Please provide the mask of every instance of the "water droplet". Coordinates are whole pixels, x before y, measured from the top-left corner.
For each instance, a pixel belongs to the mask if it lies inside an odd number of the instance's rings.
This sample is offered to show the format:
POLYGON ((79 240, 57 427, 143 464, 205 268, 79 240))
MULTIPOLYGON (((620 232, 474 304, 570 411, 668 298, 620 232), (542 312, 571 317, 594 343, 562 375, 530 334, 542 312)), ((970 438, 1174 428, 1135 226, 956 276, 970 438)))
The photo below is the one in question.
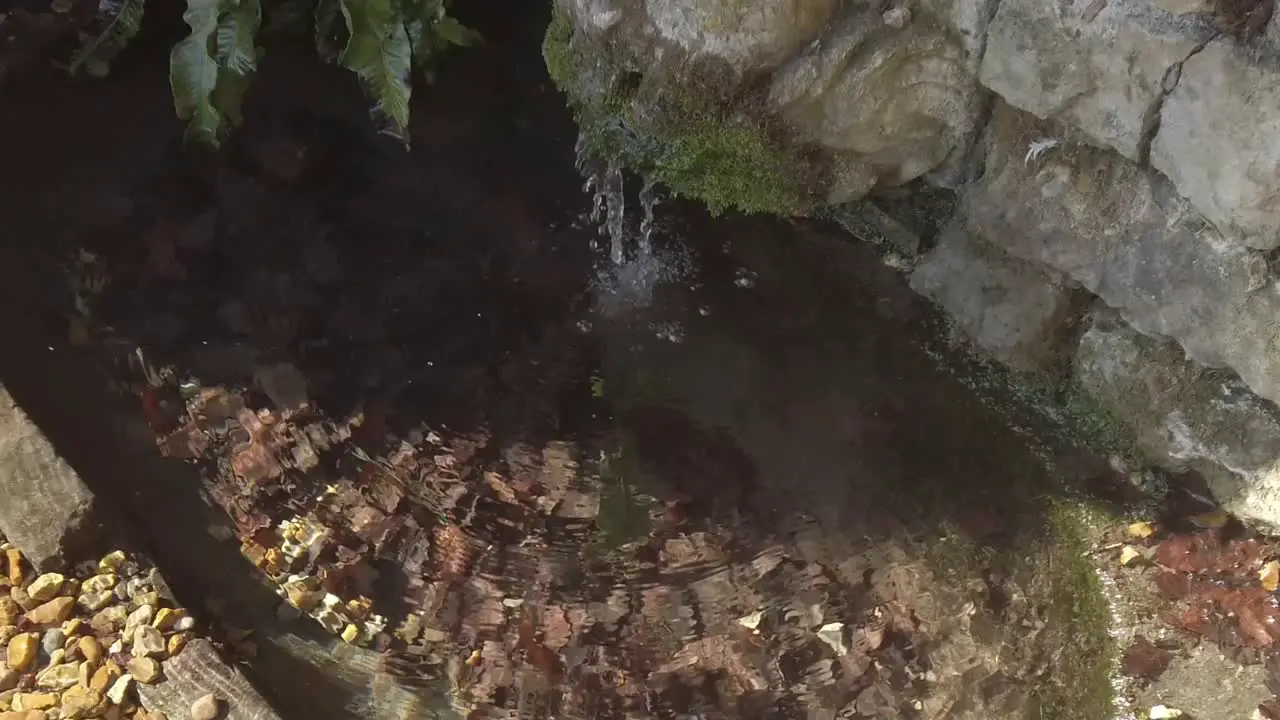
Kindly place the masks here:
POLYGON ((734 285, 740 288, 748 289, 756 287, 757 277, 757 273, 744 268, 739 268, 735 274, 734 285))
POLYGON ((684 339, 684 330, 677 322, 667 322, 655 323, 654 327, 656 338, 673 343, 681 343, 684 339))

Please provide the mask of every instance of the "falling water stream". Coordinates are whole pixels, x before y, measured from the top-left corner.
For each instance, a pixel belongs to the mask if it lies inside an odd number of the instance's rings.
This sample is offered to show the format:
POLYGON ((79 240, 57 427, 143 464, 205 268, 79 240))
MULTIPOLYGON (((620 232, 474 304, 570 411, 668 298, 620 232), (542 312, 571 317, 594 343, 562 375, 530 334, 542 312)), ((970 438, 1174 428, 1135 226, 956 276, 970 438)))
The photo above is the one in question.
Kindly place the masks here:
MULTIPOLYGON (((638 194, 639 220, 629 214, 626 174, 616 161, 599 161, 589 157, 580 138, 578 145, 578 168, 587 177, 583 190, 593 198, 589 218, 607 244, 593 240, 593 248, 600 257, 593 286, 596 313, 603 319, 618 320, 626 317, 636 321, 652 307, 655 293, 662 284, 686 282, 692 274, 689 254, 677 239, 660 248, 657 241, 662 230, 656 213, 661 203, 661 190, 653 180, 643 180, 638 194)), ((676 343, 684 336, 680 322, 648 317, 648 330, 658 337, 676 343)))

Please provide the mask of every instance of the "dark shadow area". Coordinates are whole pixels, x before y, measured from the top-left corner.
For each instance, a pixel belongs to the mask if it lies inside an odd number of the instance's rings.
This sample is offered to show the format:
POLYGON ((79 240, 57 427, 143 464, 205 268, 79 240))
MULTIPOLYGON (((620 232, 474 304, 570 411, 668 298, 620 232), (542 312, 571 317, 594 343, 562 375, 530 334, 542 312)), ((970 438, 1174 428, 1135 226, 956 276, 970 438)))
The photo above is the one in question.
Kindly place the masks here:
MULTIPOLYGON (((591 316, 596 254, 579 215, 590 206, 574 164, 574 124, 539 59, 547 9, 536 3, 461 4, 460 18, 484 34, 486 45, 449 56, 436 85, 417 91, 411 152, 370 131, 360 90, 347 72, 319 67, 305 48, 273 43, 252 91, 245 125, 220 156, 184 154, 162 59, 176 18, 158 17, 106 80, 84 81, 33 71, 3 91, 0 268, 0 378, 105 503, 113 505, 189 606, 226 600, 218 625, 257 628, 263 654, 249 669, 288 718, 418 717, 452 691, 455 707, 524 709, 595 718, 701 712, 707 717, 801 717, 802 706, 917 717, 939 692, 924 687, 958 611, 976 592, 995 648, 1042 608, 1013 603, 1002 581, 1034 585, 1038 569, 1018 565, 1045 536, 1047 500, 1059 487, 1027 445, 927 352, 929 309, 867 248, 853 248, 824 227, 753 218, 714 219, 676 202, 665 234, 687 247, 697 280, 663 290, 652 314, 679 321, 685 341, 654 340, 650 316, 580 329, 591 316), (306 514, 324 522, 329 538, 303 562, 343 601, 369 597, 388 623, 366 634, 367 654, 346 646, 315 622, 277 619, 279 596, 247 556, 269 565, 279 523, 306 514), (935 588, 922 577, 948 563, 973 587, 935 588), (638 532, 621 551, 599 538, 623 525, 638 532), (840 645, 851 645, 820 678, 809 672, 840 645), (233 527, 245 550, 208 532, 211 525, 233 527), (69 285, 85 297, 90 317, 78 322, 69 285), (399 627, 411 616, 445 638, 399 627), (966 556, 933 552, 945 540, 966 556), (80 249, 97 259, 73 268, 80 249)), ((1049 705, 1037 686, 1055 667, 994 665, 1000 653, 977 660, 952 691, 976 714, 1049 705)), ((1075 630, 1070 617, 1052 627, 1058 642, 1075 630)), ((1087 476, 1099 459, 1075 456, 1087 476)))

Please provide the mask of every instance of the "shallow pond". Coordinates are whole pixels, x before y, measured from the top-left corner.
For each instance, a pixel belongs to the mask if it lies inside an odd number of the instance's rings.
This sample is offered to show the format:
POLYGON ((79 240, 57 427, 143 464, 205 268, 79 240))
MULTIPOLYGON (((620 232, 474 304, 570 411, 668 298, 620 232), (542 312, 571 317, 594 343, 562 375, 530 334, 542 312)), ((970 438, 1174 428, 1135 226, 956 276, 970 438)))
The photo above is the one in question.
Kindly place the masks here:
POLYGON ((1024 411, 974 392, 972 370, 936 330, 932 313, 876 251, 831 226, 737 217, 715 218, 616 174, 599 178, 594 199, 575 166, 573 124, 535 59, 544 18, 475 18, 495 49, 460 55, 418 110, 411 154, 367 132, 348 79, 283 50, 265 66, 243 130, 222 156, 197 162, 180 150, 163 80, 144 49, 98 86, 21 85, 0 130, 26 140, 33 174, 6 187, 0 208, 48 245, 7 243, 5 300, 33 310, 5 318, 4 333, 26 351, 0 358, 4 381, 72 452, 88 482, 127 513, 186 597, 221 599, 213 620, 258 629, 262 655, 243 661, 288 717, 1102 718, 1112 710, 1104 607, 1091 564, 1080 556, 1081 507, 1063 488, 1106 469, 1101 458, 1061 443, 1033 443, 1024 411), (84 107, 133 107, 88 118, 84 107), (301 608, 282 613, 277 592, 301 608))

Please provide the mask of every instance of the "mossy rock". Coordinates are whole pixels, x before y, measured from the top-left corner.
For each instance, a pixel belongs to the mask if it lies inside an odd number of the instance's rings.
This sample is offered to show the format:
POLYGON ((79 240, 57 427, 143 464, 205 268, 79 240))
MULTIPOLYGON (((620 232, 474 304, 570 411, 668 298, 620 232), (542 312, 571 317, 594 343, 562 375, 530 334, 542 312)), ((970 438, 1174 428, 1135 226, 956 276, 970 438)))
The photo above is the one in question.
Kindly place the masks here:
POLYGON ((611 65, 609 45, 588 41, 575 31, 569 13, 556 7, 544 40, 543 53, 551 80, 566 94, 583 134, 583 150, 594 157, 619 164, 669 188, 677 196, 702 201, 714 215, 728 210, 789 216, 806 215, 816 207, 812 192, 815 163, 762 110, 763 104, 749 94, 726 95, 724 89, 741 86, 712 62, 674 62, 642 68, 611 65))

